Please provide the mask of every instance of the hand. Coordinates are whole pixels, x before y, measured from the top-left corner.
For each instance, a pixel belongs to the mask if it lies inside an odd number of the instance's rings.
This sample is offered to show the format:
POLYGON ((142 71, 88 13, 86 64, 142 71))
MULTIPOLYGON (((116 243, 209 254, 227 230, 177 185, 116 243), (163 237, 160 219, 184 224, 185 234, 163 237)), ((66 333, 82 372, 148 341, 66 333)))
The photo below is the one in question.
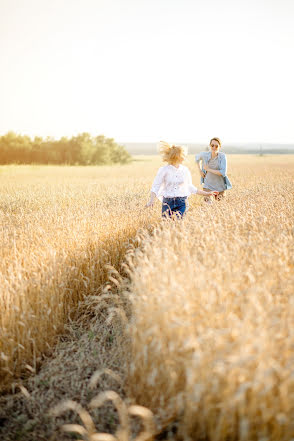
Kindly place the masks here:
POLYGON ((205 171, 209 171, 209 169, 208 164, 205 164, 204 162, 203 167, 205 171))
POLYGON ((220 193, 217 191, 212 191, 208 193, 211 195, 216 196, 220 193))
POLYGON ((145 206, 145 208, 152 207, 154 206, 154 201, 150 200, 145 206))
POLYGON ((201 170, 200 169, 200 174, 202 178, 205 178, 205 173, 201 170))

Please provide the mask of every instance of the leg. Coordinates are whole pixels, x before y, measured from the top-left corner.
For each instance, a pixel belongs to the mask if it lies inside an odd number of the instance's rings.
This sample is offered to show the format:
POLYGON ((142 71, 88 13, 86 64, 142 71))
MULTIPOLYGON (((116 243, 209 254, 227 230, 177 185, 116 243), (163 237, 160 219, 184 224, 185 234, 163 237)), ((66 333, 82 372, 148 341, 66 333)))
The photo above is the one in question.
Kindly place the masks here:
POLYGON ((176 206, 173 210, 173 211, 179 219, 182 219, 185 213, 188 208, 188 204, 187 199, 183 198, 179 198, 179 199, 176 206))

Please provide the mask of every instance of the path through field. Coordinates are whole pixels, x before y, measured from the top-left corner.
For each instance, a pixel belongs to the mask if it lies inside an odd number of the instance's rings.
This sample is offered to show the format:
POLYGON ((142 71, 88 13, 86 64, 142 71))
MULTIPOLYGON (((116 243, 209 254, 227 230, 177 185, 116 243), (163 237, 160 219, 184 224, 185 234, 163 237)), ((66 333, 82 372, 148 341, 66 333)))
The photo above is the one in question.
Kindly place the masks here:
MULTIPOLYGON (((179 224, 160 224, 159 206, 153 211, 142 210, 158 163, 150 158, 124 168, 80 169, 73 178, 74 168, 55 171, 33 170, 30 183, 26 169, 5 169, 1 173, 6 185, 1 187, 3 234, 8 249, 15 243, 14 262, 3 252, 2 274, 9 292, 22 296, 46 290, 50 279, 47 299, 54 295, 58 306, 64 287, 72 294, 70 311, 66 307, 66 297, 59 309, 58 340, 48 324, 42 329, 40 324, 46 310, 38 308, 40 328, 38 342, 41 358, 48 329, 53 352, 43 361, 32 358, 30 346, 15 360, 21 360, 25 352, 27 365, 39 372, 24 379, 24 370, 10 365, 2 384, 17 383, 14 394, 5 394, 0 399, 1 437, 6 440, 73 440, 75 435, 59 432, 63 423, 80 423, 79 418, 70 410, 55 419, 49 411, 63 399, 75 400, 91 413, 97 432, 114 433, 121 422, 111 403, 90 411, 89 404, 98 391, 114 390, 129 403, 145 406, 154 412, 157 431, 165 427, 164 438, 201 440, 291 440, 294 436, 294 384, 292 368, 294 360, 294 338, 292 326, 294 316, 293 287, 293 189, 294 159, 290 156, 269 157, 231 156, 229 173, 234 188, 219 205, 203 206, 199 197, 193 197, 187 218, 179 224), (94 388, 90 388, 93 372, 107 368, 120 375, 121 381, 104 373, 94 388), (13 273, 12 268, 27 276, 25 285, 13 273), (18 185, 10 186, 9 173, 20 178, 18 185), (22 253, 23 248, 36 258, 26 262, 22 253), (43 278, 36 279, 36 268, 43 270, 43 278), (68 274, 69 260, 73 266, 74 278, 68 274), (121 264, 127 260, 129 271, 121 264), (37 232, 29 226, 38 224, 37 232), (78 307, 84 293, 88 295, 78 307), (39 261, 47 262, 44 269, 39 261)), ((28 301, 27 316, 22 317, 29 329, 32 307, 28 301)), ((30 336, 23 331, 21 343, 24 347, 30 336)), ((198 175, 194 168, 193 179, 197 183, 198 175)), ((134 419, 133 430, 139 430, 134 419)), ((24 329, 19 322, 16 329, 24 329)))

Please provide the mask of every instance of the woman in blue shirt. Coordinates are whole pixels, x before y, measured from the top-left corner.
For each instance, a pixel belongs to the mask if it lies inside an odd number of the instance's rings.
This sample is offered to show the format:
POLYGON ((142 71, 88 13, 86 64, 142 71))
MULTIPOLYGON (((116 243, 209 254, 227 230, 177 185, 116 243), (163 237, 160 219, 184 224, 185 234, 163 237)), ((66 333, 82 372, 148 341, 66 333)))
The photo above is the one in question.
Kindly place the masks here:
MULTIPOLYGON (((225 195, 225 191, 231 189, 232 186, 227 176, 227 162, 226 155, 222 152, 220 152, 221 142, 219 138, 212 138, 210 141, 210 152, 201 152, 196 155, 195 159, 198 166, 199 172, 201 176, 201 183, 203 186, 203 190, 208 192, 215 191, 219 192, 215 197, 216 200, 221 200, 225 195)), ((209 195, 208 195, 203 198, 206 202, 210 203, 212 202, 209 195)))

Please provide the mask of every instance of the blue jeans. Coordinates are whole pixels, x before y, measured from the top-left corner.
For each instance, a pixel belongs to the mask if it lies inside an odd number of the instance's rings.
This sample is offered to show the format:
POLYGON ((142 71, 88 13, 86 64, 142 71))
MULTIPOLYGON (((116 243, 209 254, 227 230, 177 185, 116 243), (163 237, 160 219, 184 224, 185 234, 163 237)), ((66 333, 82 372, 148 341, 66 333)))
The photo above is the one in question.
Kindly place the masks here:
POLYGON ((180 218, 182 218, 184 214, 188 207, 187 197, 183 197, 165 198, 164 196, 162 204, 162 217, 171 217, 175 215, 180 218))

